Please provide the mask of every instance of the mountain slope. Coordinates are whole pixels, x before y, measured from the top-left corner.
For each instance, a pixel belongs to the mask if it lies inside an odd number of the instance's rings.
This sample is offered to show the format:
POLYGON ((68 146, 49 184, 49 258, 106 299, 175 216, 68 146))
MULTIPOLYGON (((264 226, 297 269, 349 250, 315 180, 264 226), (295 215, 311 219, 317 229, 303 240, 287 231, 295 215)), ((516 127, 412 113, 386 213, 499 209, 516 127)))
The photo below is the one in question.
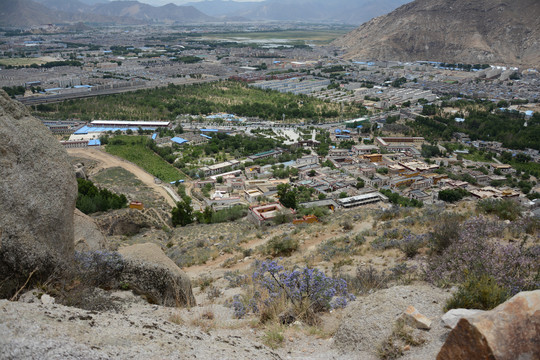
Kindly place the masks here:
POLYGON ((419 60, 470 63, 498 63, 522 65, 540 65, 540 3, 536 0, 417 0, 401 7, 389 14, 369 21, 332 44, 346 50, 346 58, 410 61, 419 60))
POLYGON ((211 21, 216 20, 211 17, 204 14, 192 6, 178 6, 171 3, 163 6, 157 7, 135 1, 115 1, 101 4, 97 4, 91 8, 92 12, 103 15, 121 17, 129 17, 141 20, 156 22, 198 22, 211 21))
POLYGON ((213 16, 240 16, 252 20, 267 20, 339 22, 350 24, 359 24, 372 18, 386 13, 411 0, 336 0, 332 1, 322 0, 268 0, 261 2, 242 2, 214 0, 189 3, 202 11, 213 16))
POLYGON ((4 1, 0 7, 0 26, 28 26, 59 22, 60 20, 58 13, 42 5, 29 0, 11 0, 7 1, 4 1))

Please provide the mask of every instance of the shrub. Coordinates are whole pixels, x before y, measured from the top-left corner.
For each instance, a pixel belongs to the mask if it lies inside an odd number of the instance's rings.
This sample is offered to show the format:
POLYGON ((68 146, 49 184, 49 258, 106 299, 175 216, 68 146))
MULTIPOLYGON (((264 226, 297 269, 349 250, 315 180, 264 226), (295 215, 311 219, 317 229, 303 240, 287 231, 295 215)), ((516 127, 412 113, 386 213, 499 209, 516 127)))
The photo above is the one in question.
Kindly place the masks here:
POLYGON ((508 291, 504 288, 498 285, 496 280, 492 277, 485 274, 479 277, 471 276, 463 283, 459 286, 458 290, 447 302, 445 306, 445 312, 451 309, 460 308, 471 309, 490 310, 507 300, 509 297, 508 291))
POLYGON ((477 210, 482 213, 487 214, 493 214, 497 216, 503 220, 515 220, 521 216, 522 210, 521 206, 515 201, 507 199, 487 199, 477 202, 477 210))
POLYGON ((454 242, 458 239, 459 235, 459 231, 461 222, 461 217, 456 214, 443 214, 439 217, 437 217, 433 230, 430 234, 429 239, 429 245, 432 251, 436 253, 440 254, 454 242))
POLYGON ((441 200, 447 202, 451 202, 451 203, 459 201, 464 197, 468 196, 469 192, 468 191, 464 189, 459 188, 457 189, 449 189, 440 191, 438 195, 439 200, 441 200))
POLYGON ((399 249, 405 253, 407 257, 412 258, 418 253, 419 249, 426 245, 427 241, 427 235, 417 235, 411 234, 406 236, 398 242, 399 249))
POLYGON ((336 308, 344 308, 348 302, 356 298, 347 291, 347 284, 344 280, 330 278, 317 269, 307 267, 303 268, 296 268, 291 271, 287 271, 275 261, 268 261, 262 262, 258 261, 252 277, 254 286, 254 291, 259 302, 258 306, 252 307, 255 311, 271 305, 281 299, 285 299, 290 305, 295 315, 301 318, 309 324, 316 323, 315 313, 336 308))
POLYGON ((124 267, 124 262, 123 258, 118 252, 102 251, 90 251, 86 252, 75 252, 75 263, 76 275, 85 285, 98 287, 103 286, 111 286, 115 284, 124 267))
POLYGON ((366 268, 358 267, 356 270, 356 276, 347 278, 347 282, 349 286, 350 290, 358 294, 365 294, 370 293, 374 290, 377 290, 387 288, 390 281, 392 277, 384 271, 379 272, 372 266, 366 268))
POLYGON ((324 241, 319 244, 317 248, 317 252, 322 256, 323 260, 328 261, 332 260, 335 256, 348 256, 357 254, 361 245, 366 241, 362 236, 356 236, 351 239, 347 236, 343 237, 337 238, 332 238, 328 240, 324 241))
POLYGON ((293 252, 297 250, 299 246, 298 240, 290 237, 291 236, 285 236, 283 237, 275 237, 268 241, 266 245, 264 253, 270 255, 274 257, 283 256, 290 256, 293 252))
POLYGON ((125 207, 127 204, 127 198, 123 195, 117 195, 106 189, 100 189, 95 186, 92 181, 79 178, 77 179, 78 187, 78 194, 76 204, 76 206, 82 213, 89 214, 97 212, 106 211, 110 209, 119 209, 125 207))
POLYGON ((488 220, 482 216, 470 219, 462 224, 458 239, 439 255, 431 256, 425 266, 427 280, 440 285, 455 283, 461 283, 467 280, 469 276, 480 278, 485 275, 493 278, 498 285, 506 289, 511 296, 521 291, 535 289, 539 287, 540 262, 538 262, 538 255, 533 248, 513 244, 505 245, 492 238, 502 233, 504 226, 501 222, 488 220))

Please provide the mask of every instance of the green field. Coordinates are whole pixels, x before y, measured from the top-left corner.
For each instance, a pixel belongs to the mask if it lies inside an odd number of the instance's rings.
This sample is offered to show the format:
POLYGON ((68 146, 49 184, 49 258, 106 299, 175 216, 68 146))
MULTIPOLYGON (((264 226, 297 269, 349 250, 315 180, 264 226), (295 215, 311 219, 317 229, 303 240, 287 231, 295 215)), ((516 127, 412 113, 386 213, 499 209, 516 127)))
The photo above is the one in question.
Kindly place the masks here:
MULTIPOLYGON (((231 81, 218 82, 180 86, 170 85, 166 87, 92 98, 76 100, 70 100, 54 105, 48 104, 38 105, 36 115, 43 118, 60 119, 71 119, 75 118, 83 120, 107 119, 130 120, 173 120, 181 114, 203 115, 220 112, 234 113, 240 116, 257 117, 267 120, 281 120, 284 113, 287 120, 336 119, 341 117, 341 105, 324 101, 303 95, 296 95, 274 91, 267 91, 249 87, 243 83, 231 81)), ((343 117, 350 117, 360 116, 366 113, 365 107, 355 104, 343 104, 343 117)))
POLYGON ((232 41, 240 39, 244 39, 256 41, 267 40, 271 42, 276 39, 281 40, 287 40, 291 42, 303 41, 318 44, 327 44, 339 37, 351 31, 353 28, 342 28, 344 29, 328 30, 293 30, 279 31, 257 32, 236 32, 220 33, 204 34, 204 38, 209 39, 220 39, 232 41))
POLYGON ((121 157, 139 166, 151 174, 163 181, 170 182, 185 178, 184 174, 176 168, 164 160, 145 145, 145 142, 149 139, 139 136, 115 136, 106 147, 106 151, 111 154, 121 157))
POLYGON ((40 65, 49 62, 54 61, 55 59, 48 57, 44 58, 8 58, 0 59, 0 65, 7 66, 28 66, 34 64, 40 65))

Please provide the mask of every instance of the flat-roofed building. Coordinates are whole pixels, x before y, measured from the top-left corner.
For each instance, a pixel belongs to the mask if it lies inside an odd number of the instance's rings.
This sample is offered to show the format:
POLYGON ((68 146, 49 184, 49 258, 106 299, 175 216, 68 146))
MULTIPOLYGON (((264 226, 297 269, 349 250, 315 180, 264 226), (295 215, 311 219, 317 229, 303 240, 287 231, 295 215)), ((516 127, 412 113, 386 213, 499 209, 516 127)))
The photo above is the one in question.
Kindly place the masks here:
POLYGON ((341 199, 337 199, 337 203, 344 208, 349 208, 371 204, 383 201, 384 202, 388 201, 388 198, 382 194, 378 192, 363 194, 341 199))

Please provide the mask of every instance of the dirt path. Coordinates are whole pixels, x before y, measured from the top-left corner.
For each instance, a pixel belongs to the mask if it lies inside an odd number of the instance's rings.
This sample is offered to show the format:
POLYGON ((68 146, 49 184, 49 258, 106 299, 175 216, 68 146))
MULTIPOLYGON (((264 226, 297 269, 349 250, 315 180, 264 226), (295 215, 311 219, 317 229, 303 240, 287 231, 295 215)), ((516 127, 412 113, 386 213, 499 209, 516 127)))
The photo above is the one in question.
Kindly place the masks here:
POLYGON ((94 160, 98 162, 97 166, 95 168, 96 171, 116 167, 121 167, 135 175, 139 180, 162 196, 167 202, 167 203, 173 207, 176 205, 174 200, 169 193, 163 186, 159 185, 154 182, 154 176, 145 171, 138 166, 132 163, 120 158, 95 148, 74 148, 70 149, 66 149, 69 155, 94 160))

